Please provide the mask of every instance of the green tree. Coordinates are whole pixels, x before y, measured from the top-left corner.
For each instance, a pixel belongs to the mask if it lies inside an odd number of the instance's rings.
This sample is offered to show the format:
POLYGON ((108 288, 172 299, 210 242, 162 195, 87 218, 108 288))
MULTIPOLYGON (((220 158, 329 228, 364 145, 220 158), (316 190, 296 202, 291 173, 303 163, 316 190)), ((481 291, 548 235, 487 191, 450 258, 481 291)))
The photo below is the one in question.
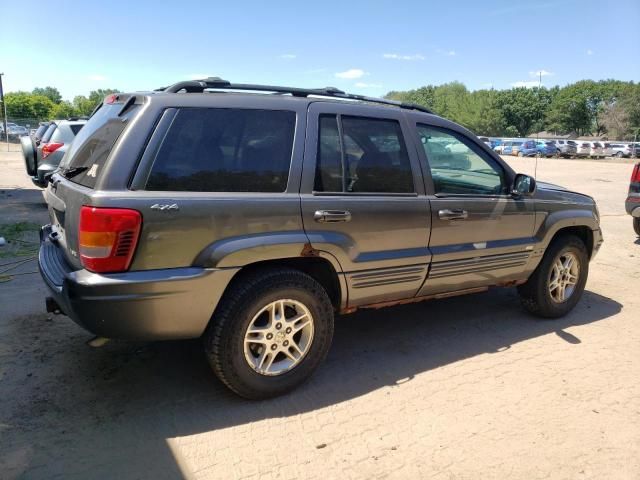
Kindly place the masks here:
POLYGON ((5 99, 7 110, 7 114, 9 118, 16 118, 33 119, 37 121, 50 119, 50 115, 55 105, 48 97, 41 95, 36 95, 26 92, 12 92, 5 95, 5 99))
POLYGON ((48 86, 43 88, 37 87, 33 89, 32 93, 35 95, 41 95, 46 97, 50 99, 53 103, 58 104, 62 101, 62 97, 58 89, 54 87, 48 86))
POLYGON ((71 102, 63 101, 55 105, 51 113, 51 119, 63 119, 75 116, 77 115, 77 110, 71 102))
POLYGON ((544 124, 544 112, 546 111, 551 100, 551 94, 545 87, 539 88, 529 88, 519 87, 508 90, 501 91, 498 98, 498 104, 504 118, 505 124, 505 128, 512 127, 511 131, 516 131, 518 136, 525 137, 534 130, 543 128, 544 124))

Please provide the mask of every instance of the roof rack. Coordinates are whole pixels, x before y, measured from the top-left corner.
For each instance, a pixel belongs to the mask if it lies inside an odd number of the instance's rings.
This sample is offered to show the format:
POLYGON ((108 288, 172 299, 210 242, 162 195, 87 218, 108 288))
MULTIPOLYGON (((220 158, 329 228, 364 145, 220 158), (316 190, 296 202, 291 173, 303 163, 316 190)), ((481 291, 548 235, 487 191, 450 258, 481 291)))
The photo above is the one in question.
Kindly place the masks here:
POLYGON ((218 77, 210 77, 205 79, 179 82, 169 86, 157 89, 154 91, 163 91, 169 93, 177 93, 183 91, 190 93, 200 93, 206 90, 218 89, 225 90, 252 91, 277 93, 278 94, 289 94, 296 97, 318 96, 361 101, 399 107, 400 108, 414 110, 432 114, 433 112, 425 107, 412 103, 407 103, 367 96, 347 93, 335 87, 329 87, 310 89, 291 87, 251 84, 238 84, 229 82, 218 77))

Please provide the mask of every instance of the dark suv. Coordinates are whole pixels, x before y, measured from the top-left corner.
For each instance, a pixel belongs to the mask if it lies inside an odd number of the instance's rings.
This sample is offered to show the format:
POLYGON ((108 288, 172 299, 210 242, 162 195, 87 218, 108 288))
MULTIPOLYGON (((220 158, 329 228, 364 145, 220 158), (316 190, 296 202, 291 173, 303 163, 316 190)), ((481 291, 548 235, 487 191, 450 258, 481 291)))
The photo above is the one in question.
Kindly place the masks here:
POLYGON ((602 243, 597 207, 591 197, 541 182, 517 173, 469 131, 418 106, 346 94, 334 88, 304 89, 237 84, 215 79, 179 83, 158 92, 110 95, 79 133, 45 192, 52 223, 42 228, 39 262, 42 275, 53 295, 47 299, 48 311, 63 312, 92 333, 106 338, 159 340, 203 337, 205 351, 217 376, 236 393, 251 399, 283 394, 308 378, 326 356, 332 339, 334 314, 482 291, 492 286, 518 286, 524 307, 541 317, 560 317, 576 306, 585 286, 590 261, 602 243))

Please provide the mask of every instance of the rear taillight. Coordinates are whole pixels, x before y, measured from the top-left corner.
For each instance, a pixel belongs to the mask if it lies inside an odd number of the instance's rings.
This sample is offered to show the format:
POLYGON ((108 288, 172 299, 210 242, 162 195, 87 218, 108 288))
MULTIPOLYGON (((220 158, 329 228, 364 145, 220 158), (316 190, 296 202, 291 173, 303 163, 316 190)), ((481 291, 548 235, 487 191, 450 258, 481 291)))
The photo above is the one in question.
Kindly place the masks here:
POLYGON ((79 236, 79 252, 82 265, 88 270, 101 273, 126 271, 129 267, 137 244, 142 222, 141 213, 135 210, 115 208, 102 208, 83 206, 80 213, 79 236))
POLYGON ((43 145, 42 152, 42 159, 46 158, 51 154, 60 148, 65 144, 63 143, 47 143, 43 145))
POLYGON ((640 183, 640 163, 637 163, 634 168, 632 172, 631 181, 633 183, 640 183))

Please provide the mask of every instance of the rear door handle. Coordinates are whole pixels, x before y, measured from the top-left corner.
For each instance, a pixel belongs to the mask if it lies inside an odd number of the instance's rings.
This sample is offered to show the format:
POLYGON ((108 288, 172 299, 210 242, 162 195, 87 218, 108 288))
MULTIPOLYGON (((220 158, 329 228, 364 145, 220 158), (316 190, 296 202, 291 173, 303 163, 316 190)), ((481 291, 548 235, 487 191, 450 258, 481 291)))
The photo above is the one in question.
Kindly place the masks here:
POLYGON ((468 213, 466 210, 458 209, 442 209, 444 210, 439 210, 438 214, 440 219, 447 220, 462 220, 468 218, 468 213))
POLYGON ((335 210, 319 210, 314 213, 314 221, 322 223, 326 223, 347 222, 351 220, 351 214, 349 211, 335 210))

